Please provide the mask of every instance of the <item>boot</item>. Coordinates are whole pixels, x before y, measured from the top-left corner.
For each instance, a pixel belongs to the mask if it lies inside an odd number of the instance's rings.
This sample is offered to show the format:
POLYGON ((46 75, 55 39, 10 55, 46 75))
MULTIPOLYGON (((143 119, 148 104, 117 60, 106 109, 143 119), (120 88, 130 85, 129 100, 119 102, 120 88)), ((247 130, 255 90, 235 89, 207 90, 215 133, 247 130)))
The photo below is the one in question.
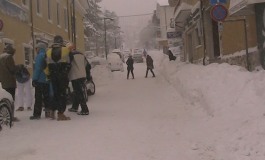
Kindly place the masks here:
POLYGON ((33 109, 31 107, 27 107, 27 110, 30 111, 33 109))
POLYGON ((58 113, 57 121, 62 121, 71 120, 70 117, 66 117, 63 113, 58 113))
POLYGON ((24 107, 20 107, 15 111, 24 111, 24 107))
POLYGON ((55 118, 55 111, 49 111, 49 116, 53 121, 55 118))
POLYGON ((50 115, 51 111, 45 111, 45 118, 50 118, 51 116, 50 115))

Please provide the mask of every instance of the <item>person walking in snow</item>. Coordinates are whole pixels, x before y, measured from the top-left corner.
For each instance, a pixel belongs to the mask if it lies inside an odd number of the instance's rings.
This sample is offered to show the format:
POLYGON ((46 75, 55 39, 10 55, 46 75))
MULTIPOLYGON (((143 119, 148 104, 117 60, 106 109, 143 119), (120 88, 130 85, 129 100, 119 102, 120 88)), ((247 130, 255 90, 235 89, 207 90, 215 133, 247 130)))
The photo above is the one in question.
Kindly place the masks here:
MULTIPOLYGON (((8 45, 5 45, 3 52, 0 56, 0 81, 3 89, 10 93, 13 99, 14 100, 15 100, 16 84, 15 71, 16 73, 16 66, 13 57, 16 51, 11 44, 6 44, 8 45)), ((14 108, 12 108, 13 120, 13 121, 17 121, 19 120, 15 117, 14 116, 14 108)))
POLYGON ((18 65, 17 64, 17 69, 15 75, 17 83, 16 97, 16 101, 15 102, 17 107, 19 108, 15 111, 24 111, 24 107, 28 109, 26 110, 33 110, 31 109, 32 101, 31 84, 30 78, 30 74, 26 67, 22 64, 18 65))
POLYGON ((174 60, 175 61, 176 60, 176 56, 174 56, 171 50, 168 50, 168 53, 169 61, 174 60))
POLYGON ((47 67, 45 70, 45 72, 52 85, 53 95, 52 110, 50 115, 52 119, 55 119, 55 111, 58 110, 57 116, 58 114, 57 120, 60 121, 70 120, 70 117, 65 116, 64 111, 65 113, 66 107, 66 90, 68 86, 69 82, 69 78, 68 77, 71 66, 70 54, 70 50, 66 47, 64 46, 64 42, 62 37, 58 35, 57 34, 54 38, 54 42, 51 47, 47 50, 46 55, 46 61, 47 67))
POLYGON ((134 68, 133 63, 134 65, 134 61, 131 54, 130 56, 129 54, 129 57, 126 62, 127 66, 127 79, 129 79, 129 75, 131 72, 132 75, 133 80, 134 78, 134 73, 133 72, 134 68))
POLYGON ((45 65, 45 61, 46 49, 47 47, 45 43, 39 42, 36 47, 36 51, 37 55, 35 58, 35 62, 32 80, 32 85, 35 89, 35 100, 34 107, 33 116, 30 117, 31 120, 40 119, 42 111, 42 106, 44 103, 45 111, 45 117, 48 118, 49 118, 50 109, 49 96, 49 82, 44 72, 45 65))
POLYGON ((145 78, 147 78, 149 69, 153 75, 154 78, 155 76, 155 75, 153 71, 154 67, 153 62, 153 60, 150 55, 147 55, 146 62, 147 67, 146 74, 145 78))
POLYGON ((71 68, 69 74, 69 80, 71 80, 73 88, 73 100, 72 107, 67 110, 71 112, 78 112, 76 113, 79 115, 89 115, 89 110, 86 103, 86 96, 85 98, 86 93, 83 93, 87 91, 82 89, 85 84, 86 78, 87 77, 86 72, 87 65, 90 65, 83 54, 75 49, 75 47, 72 43, 68 43, 67 46, 71 51, 72 60, 71 64, 71 68), (79 104, 81 106, 81 110, 79 113, 78 111, 79 104))

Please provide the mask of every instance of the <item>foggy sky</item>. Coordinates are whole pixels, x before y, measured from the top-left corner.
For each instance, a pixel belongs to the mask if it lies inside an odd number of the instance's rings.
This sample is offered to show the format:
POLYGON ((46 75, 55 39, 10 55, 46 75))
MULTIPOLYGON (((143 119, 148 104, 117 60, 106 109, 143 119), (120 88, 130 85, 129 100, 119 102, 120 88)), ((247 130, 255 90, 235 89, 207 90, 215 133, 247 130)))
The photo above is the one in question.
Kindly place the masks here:
POLYGON ((100 4, 103 10, 108 10, 116 12, 117 15, 120 16, 134 15, 137 14, 153 13, 153 12, 156 8, 156 0, 103 0, 100 4))

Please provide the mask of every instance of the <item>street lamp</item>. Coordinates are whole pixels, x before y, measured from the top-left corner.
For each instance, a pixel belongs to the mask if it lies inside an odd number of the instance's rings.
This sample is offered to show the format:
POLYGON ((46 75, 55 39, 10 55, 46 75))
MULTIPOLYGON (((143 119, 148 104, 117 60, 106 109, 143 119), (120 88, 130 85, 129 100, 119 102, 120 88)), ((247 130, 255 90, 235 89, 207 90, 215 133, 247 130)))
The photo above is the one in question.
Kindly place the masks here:
POLYGON ((113 21, 115 19, 111 18, 106 17, 102 18, 104 19, 104 25, 105 39, 104 41, 105 45, 105 54, 107 60, 107 47, 106 36, 107 38, 106 31, 106 20, 108 19, 113 21))

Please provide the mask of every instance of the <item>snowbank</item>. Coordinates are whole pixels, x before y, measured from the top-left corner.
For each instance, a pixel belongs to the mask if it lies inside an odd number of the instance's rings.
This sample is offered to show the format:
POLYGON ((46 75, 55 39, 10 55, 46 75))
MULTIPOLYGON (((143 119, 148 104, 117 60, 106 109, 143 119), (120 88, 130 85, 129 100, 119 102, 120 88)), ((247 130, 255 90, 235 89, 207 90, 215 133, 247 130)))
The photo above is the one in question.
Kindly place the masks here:
POLYGON ((214 157, 218 157, 219 159, 236 160, 252 159, 259 160, 264 159, 265 153, 263 140, 265 142, 265 127, 264 123, 265 117, 265 71, 251 73, 240 67, 226 64, 212 64, 207 66, 203 66, 173 61, 169 62, 167 56, 163 57, 160 63, 160 71, 167 81, 172 84, 175 88, 183 97, 189 103, 191 107, 186 109, 194 113, 197 117, 191 117, 191 121, 190 125, 195 124, 192 121, 197 120, 197 126, 193 126, 194 129, 192 133, 186 133, 193 139, 194 143, 191 148, 195 154, 207 159, 214 157))

